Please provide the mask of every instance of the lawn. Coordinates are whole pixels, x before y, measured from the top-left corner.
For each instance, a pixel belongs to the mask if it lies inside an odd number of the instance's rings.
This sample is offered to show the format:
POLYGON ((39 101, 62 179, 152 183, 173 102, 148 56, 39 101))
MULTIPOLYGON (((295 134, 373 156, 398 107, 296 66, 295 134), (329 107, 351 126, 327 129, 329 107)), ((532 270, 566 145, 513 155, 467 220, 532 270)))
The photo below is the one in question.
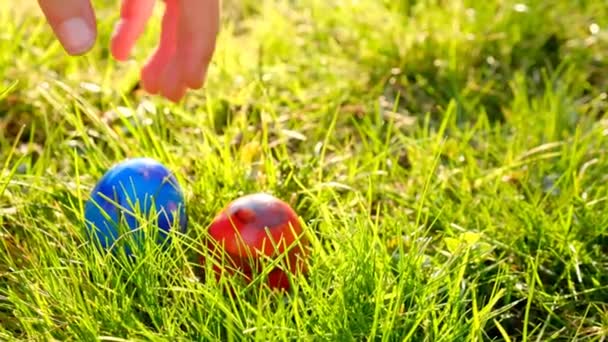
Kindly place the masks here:
POLYGON ((100 37, 95 49, 83 57, 67 57, 33 4, 2 1, 0 11, 0 340, 134 340, 179 341, 217 340, 394 341, 604 341, 608 335, 608 55, 608 5, 603 1, 570 0, 540 1, 274 0, 225 0, 223 6, 222 31, 204 90, 191 93, 179 105, 144 93, 138 87, 139 69, 156 44, 162 6, 128 63, 116 63, 109 54, 108 43, 118 12, 118 1, 97 1, 100 37), (237 196, 265 191, 289 202, 299 214, 311 242, 308 275, 295 277, 292 293, 276 293, 263 286, 260 278, 248 285, 231 278, 233 293, 198 268, 196 254, 203 251, 202 238, 215 214, 237 196), (152 248, 132 263, 97 251, 86 238, 82 211, 92 187, 108 168, 127 157, 154 157, 172 168, 187 196, 189 231, 167 250, 152 248))

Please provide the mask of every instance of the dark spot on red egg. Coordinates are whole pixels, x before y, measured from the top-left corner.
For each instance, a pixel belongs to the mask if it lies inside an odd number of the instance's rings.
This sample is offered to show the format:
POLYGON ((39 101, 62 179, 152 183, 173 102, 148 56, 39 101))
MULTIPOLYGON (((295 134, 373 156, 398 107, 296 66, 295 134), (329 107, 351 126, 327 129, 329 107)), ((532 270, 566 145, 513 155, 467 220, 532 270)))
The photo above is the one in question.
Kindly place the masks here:
POLYGON ((256 218, 256 214, 255 211, 247 208, 239 208, 234 212, 233 216, 238 220, 245 224, 254 222, 256 218))

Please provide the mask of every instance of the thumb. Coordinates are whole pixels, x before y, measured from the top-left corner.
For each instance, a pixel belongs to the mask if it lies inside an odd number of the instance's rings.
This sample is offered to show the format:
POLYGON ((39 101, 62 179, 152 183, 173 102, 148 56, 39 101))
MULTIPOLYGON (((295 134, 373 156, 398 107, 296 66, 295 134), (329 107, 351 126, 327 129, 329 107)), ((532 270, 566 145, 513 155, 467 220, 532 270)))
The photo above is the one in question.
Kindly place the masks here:
POLYGON ((91 5, 90 0, 38 0, 41 9, 59 41, 67 52, 71 55, 78 55, 89 51, 95 42, 97 34, 96 23, 96 19, 91 5))

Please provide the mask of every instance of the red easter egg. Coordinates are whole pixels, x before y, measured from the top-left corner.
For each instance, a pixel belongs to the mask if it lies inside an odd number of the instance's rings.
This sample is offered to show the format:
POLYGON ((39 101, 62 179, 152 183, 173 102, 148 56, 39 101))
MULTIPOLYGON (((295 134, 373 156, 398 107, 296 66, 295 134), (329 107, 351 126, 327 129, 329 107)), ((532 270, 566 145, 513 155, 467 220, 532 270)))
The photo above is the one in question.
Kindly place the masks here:
MULTIPOLYGON (((269 258, 273 259, 279 257, 287 250, 287 270, 282 269, 280 264, 273 268, 267 278, 268 284, 271 288, 288 290, 290 286, 287 271, 293 273, 306 272, 305 263, 306 254, 303 248, 309 244, 302 235, 302 229, 295 211, 285 202, 269 194, 258 193, 241 197, 233 201, 216 216, 209 227, 209 236, 211 240, 207 245, 211 254, 218 258, 223 258, 225 268, 214 266, 214 270, 218 278, 223 271, 233 274, 238 272, 250 283, 255 272, 261 272, 269 258)), ((201 264, 205 261, 201 256, 201 264)))

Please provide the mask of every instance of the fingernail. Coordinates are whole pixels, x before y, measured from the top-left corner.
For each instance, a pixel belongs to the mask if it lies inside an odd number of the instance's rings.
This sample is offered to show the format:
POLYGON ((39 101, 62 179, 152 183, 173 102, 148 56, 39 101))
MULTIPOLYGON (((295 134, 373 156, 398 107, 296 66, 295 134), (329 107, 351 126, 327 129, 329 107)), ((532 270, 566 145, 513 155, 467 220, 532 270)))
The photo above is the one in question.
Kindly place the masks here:
POLYGON ((89 50, 92 46, 95 39, 93 31, 82 18, 75 17, 67 20, 60 25, 58 31, 58 35, 66 50, 72 55, 81 54, 89 50))

